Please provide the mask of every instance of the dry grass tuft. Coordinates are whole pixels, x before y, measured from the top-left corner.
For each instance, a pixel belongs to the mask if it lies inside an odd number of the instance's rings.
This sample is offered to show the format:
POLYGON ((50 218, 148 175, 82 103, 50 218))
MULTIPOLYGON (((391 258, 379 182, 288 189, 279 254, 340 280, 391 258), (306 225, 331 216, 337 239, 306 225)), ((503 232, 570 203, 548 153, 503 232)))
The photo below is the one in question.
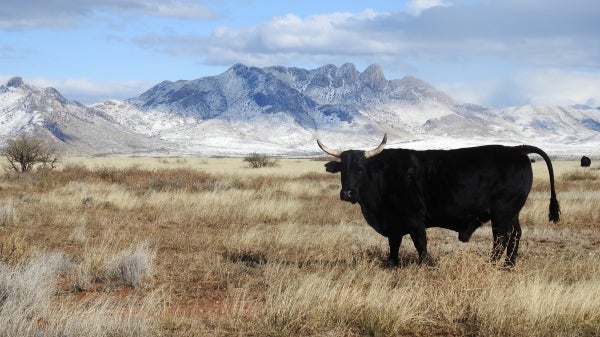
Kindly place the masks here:
POLYGON ((0 262, 9 263, 17 263, 23 261, 28 258, 31 252, 31 248, 23 234, 17 230, 15 231, 11 231, 6 235, 0 237, 0 262))
POLYGON ((153 262, 156 252, 146 243, 139 245, 120 252, 109 260, 106 263, 105 269, 109 279, 118 285, 127 285, 137 288, 143 285, 152 276, 153 270, 153 262))
POLYGON ((73 277, 72 276, 73 289, 77 291, 84 291, 97 288, 100 283, 110 287, 129 286, 136 288, 143 286, 146 281, 150 279, 154 270, 154 259, 157 252, 150 247, 148 243, 143 243, 121 250, 117 247, 122 243, 118 241, 111 241, 111 239, 116 233, 111 233, 102 240, 99 245, 94 245, 86 241, 83 251, 83 260, 72 269, 73 277))
POLYGON ((14 202, 11 200, 0 200, 0 226, 8 226, 13 225, 17 218, 17 214, 15 213, 14 202))
POLYGON ((600 327, 600 290, 596 280, 577 280, 570 282, 562 280, 554 280, 547 275, 536 273, 528 277, 517 279, 510 283, 503 283, 493 287, 489 287, 485 292, 485 301, 481 301, 476 305, 477 323, 482 334, 489 336, 503 336, 507 335, 530 336, 568 335, 575 336, 593 336, 598 334, 600 327))
MULTIPOLYGON (((101 295, 74 301, 63 297, 55 298, 59 291, 59 280, 69 274, 71 268, 79 269, 61 255, 53 253, 36 255, 27 261, 12 266, 0 262, 0 336, 148 336, 157 335, 154 319, 149 313, 160 312, 160 296, 152 293, 141 298, 124 300, 112 298, 112 296, 101 295)), ((141 280, 138 275, 134 275, 132 281, 141 280)))

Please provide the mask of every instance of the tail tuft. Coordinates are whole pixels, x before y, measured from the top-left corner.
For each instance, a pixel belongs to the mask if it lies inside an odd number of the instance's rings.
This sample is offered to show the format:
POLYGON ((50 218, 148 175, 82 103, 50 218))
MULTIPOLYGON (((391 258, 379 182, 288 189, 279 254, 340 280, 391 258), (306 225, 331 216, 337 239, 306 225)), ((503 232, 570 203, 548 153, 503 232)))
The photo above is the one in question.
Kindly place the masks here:
POLYGON ((552 196, 550 200, 549 211, 549 220, 555 223, 557 223, 560 219, 560 206, 558 201, 555 196, 552 196))

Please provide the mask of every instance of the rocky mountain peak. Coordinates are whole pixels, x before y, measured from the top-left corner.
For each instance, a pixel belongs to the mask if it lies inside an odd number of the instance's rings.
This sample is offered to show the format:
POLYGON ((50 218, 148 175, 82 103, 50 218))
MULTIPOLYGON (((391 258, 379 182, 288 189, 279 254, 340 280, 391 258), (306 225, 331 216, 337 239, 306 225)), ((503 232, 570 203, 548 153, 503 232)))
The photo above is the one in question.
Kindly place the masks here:
POLYGON ((56 106, 56 104, 64 105, 69 103, 81 105, 80 103, 74 102, 67 99, 57 90, 51 87, 42 88, 38 88, 24 81, 22 77, 17 76, 10 79, 5 85, 0 87, 5 90, 20 90, 27 95, 31 95, 31 104, 41 111, 45 111, 50 106, 56 106))
POLYGON ((22 77, 16 77, 11 78, 7 83, 6 82, 5 88, 16 89, 20 89, 26 91, 31 92, 35 91, 35 88, 31 86, 24 81, 22 77))
POLYGON ((360 73, 356 68, 355 64, 349 63, 345 63, 338 69, 338 73, 346 82, 350 83, 354 83, 358 80, 360 73))
POLYGON ((6 86, 8 87, 17 88, 25 86, 25 82, 23 81, 22 77, 13 77, 7 82, 6 86))
POLYGON ((359 78, 362 84, 363 84, 375 91, 381 92, 385 90, 388 86, 388 82, 385 77, 383 69, 380 65, 374 64, 369 66, 360 74, 359 78))

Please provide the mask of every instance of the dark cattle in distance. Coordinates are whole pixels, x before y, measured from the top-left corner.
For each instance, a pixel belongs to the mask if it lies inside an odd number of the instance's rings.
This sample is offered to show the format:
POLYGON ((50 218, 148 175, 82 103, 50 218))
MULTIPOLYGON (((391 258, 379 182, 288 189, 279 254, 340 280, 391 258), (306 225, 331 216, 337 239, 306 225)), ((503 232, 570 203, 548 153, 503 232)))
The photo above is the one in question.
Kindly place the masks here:
POLYGON ((589 167, 591 164, 591 160, 590 158, 586 156, 582 156, 580 163, 581 167, 589 167))
POLYGON ((537 147, 525 145, 511 147, 498 145, 491 145, 450 150, 432 150, 420 151, 404 149, 384 149, 387 139, 386 134, 380 145, 371 151, 353 150, 342 151, 326 147, 317 139, 318 146, 325 152, 340 159, 326 163, 326 171, 333 173, 341 172, 341 200, 359 204, 367 223, 382 235, 388 238, 389 258, 385 265, 397 265, 399 250, 403 236, 409 234, 418 252, 420 264, 428 259, 426 228, 439 227, 457 231, 459 240, 466 243, 478 227, 491 220, 493 236, 493 245, 491 260, 495 262, 506 252, 506 266, 515 266, 521 234, 519 215, 531 189, 533 177, 529 154, 534 153, 539 155, 545 160, 549 174, 550 192, 549 221, 559 221, 560 208, 556 196, 552 163, 546 153, 537 147))

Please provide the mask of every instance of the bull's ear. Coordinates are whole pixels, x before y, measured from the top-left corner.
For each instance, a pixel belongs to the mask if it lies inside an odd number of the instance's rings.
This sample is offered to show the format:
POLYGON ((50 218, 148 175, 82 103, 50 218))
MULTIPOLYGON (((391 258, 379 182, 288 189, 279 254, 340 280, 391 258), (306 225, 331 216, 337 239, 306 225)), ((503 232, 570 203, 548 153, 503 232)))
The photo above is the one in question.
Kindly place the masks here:
POLYGON ((336 161, 331 161, 325 164, 326 170, 327 172, 334 173, 340 172, 340 162, 336 161))

